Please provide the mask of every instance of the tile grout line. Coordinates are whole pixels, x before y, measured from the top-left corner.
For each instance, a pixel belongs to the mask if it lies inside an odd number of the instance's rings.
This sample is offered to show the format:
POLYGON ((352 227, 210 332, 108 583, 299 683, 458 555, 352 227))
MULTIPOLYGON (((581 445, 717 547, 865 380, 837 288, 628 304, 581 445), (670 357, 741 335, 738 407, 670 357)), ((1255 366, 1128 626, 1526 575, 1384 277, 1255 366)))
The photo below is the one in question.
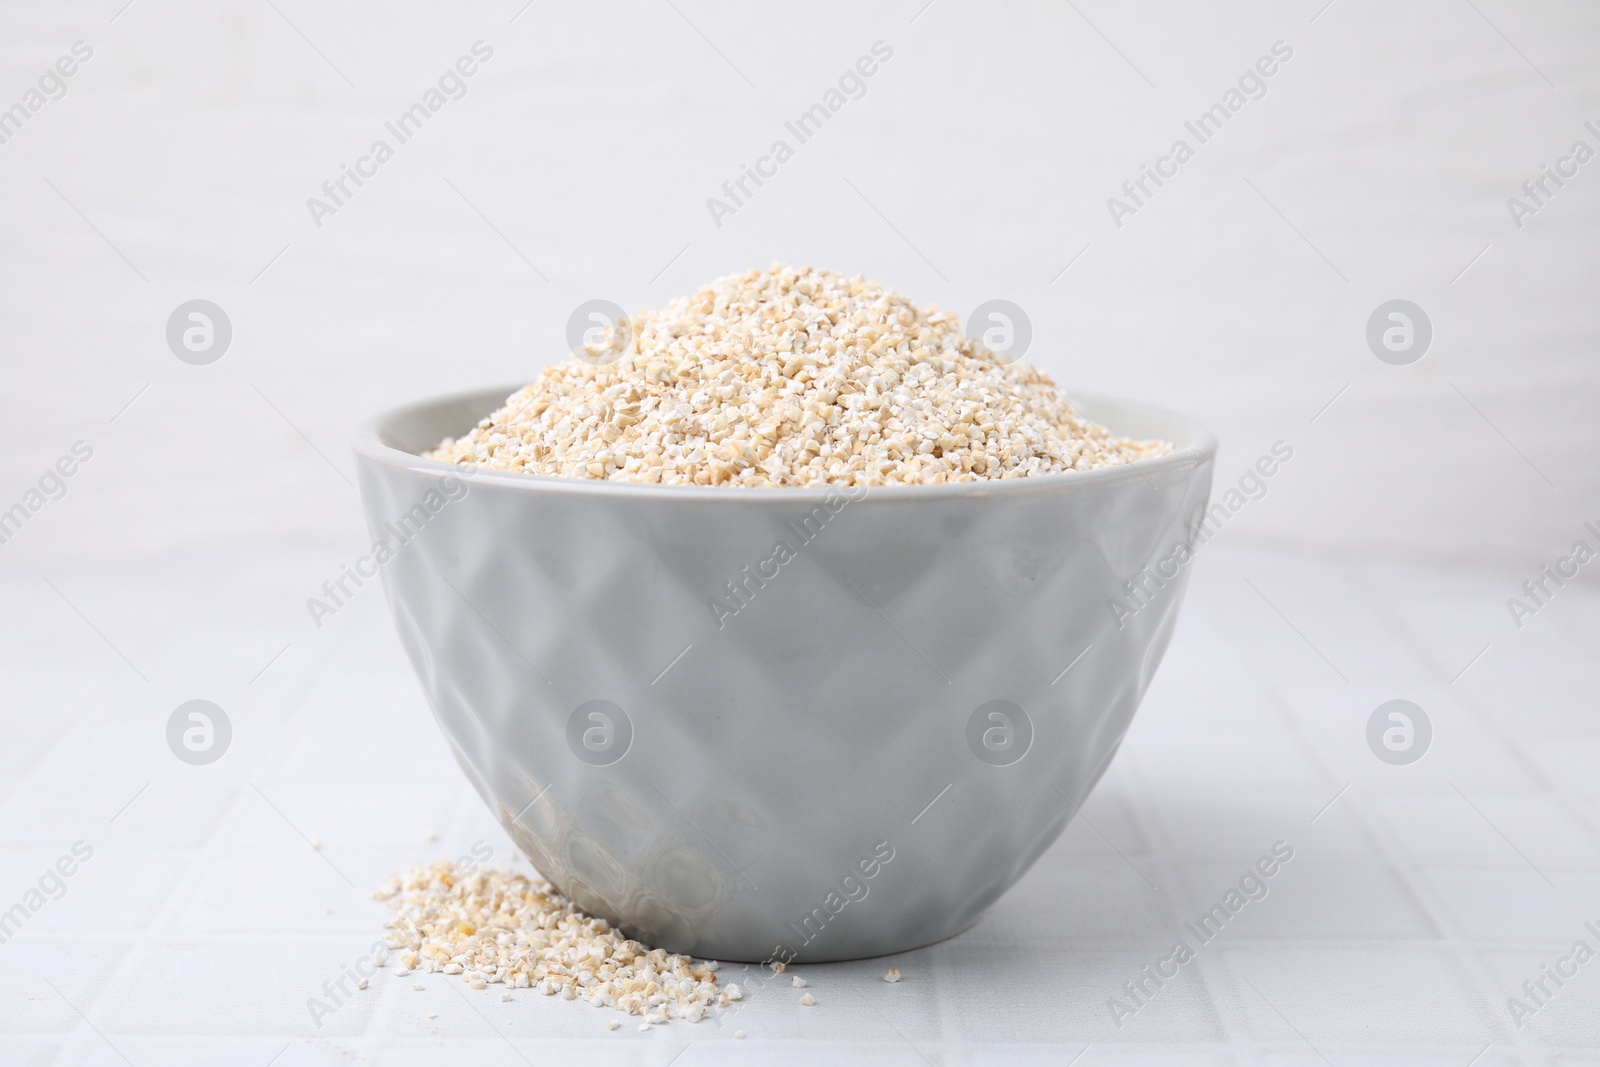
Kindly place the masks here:
MULTIPOLYGON (((1492 976, 1482 963, 1470 938, 1422 875, 1424 868, 1421 858, 1415 859, 1374 815, 1369 801, 1358 791, 1340 802, 1350 810, 1381 857, 1382 865, 1393 872, 1425 916, 1443 938, 1440 947, 1449 954, 1472 980, 1479 995, 1494 1004, 1502 991, 1493 987, 1492 976)), ((1259 684, 1265 695, 1302 742, 1302 749, 1334 780, 1337 769, 1332 767, 1322 747, 1293 712, 1291 703, 1275 684, 1263 679, 1259 684)), ((1377 621, 1393 630, 1395 621, 1382 603, 1374 603, 1372 593, 1350 575, 1348 562, 1323 556, 1322 562, 1331 575, 1344 576, 1344 585, 1354 587, 1364 595, 1369 614, 1375 614, 1377 621)), ((1412 647, 1406 657, 1412 664, 1426 670, 1427 666, 1412 647)))
MULTIPOLYGON (((1405 864, 1395 863, 1397 875, 1424 907, 1428 916, 1445 936, 1452 954, 1488 1004, 1497 1004, 1506 990, 1496 984, 1494 973, 1482 956, 1487 947, 1473 940, 1466 928, 1437 894, 1425 874, 1430 866, 1418 856, 1413 870, 1405 864)), ((1410 654, 1409 658, 1424 669, 1425 675, 1441 677, 1447 672, 1405 619, 1372 584, 1357 561, 1349 561, 1342 568, 1349 578, 1348 584, 1375 609, 1382 624, 1392 633, 1398 634, 1410 654)), ((1484 723, 1481 711, 1469 703, 1464 693, 1456 693, 1456 699, 1486 733, 1501 741, 1497 733, 1484 723)), ((1545 778, 1530 766, 1526 754, 1501 742, 1502 748, 1527 770, 1533 780, 1549 785, 1545 778)), ((1384 829, 1381 836, 1387 850, 1409 857, 1410 853, 1384 829)), ((1521 869, 1507 866, 1496 870, 1521 869)))

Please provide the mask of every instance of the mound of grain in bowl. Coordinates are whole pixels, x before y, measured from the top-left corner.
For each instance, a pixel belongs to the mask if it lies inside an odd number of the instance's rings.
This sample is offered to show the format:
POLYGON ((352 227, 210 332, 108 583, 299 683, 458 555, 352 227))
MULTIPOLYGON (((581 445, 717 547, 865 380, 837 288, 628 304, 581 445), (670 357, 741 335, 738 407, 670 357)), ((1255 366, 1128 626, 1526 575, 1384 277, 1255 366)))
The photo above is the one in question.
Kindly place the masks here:
POLYGON ((649 1023, 664 1023, 674 1017, 697 1023, 712 1009, 742 998, 737 985, 718 988, 715 961, 696 964, 687 957, 649 948, 620 934, 605 921, 587 916, 540 877, 442 862, 411 869, 387 882, 374 898, 387 901, 391 910, 386 939, 402 970, 418 969, 460 976, 475 990, 497 983, 640 1015, 649 1023))
POLYGON ((1079 416, 1046 375, 1023 363, 1004 364, 963 334, 955 314, 922 307, 859 276, 777 265, 717 280, 655 312, 644 312, 587 354, 617 355, 608 363, 576 359, 552 366, 461 439, 445 439, 427 458, 549 476, 697 485, 773 486, 921 484, 1028 476, 1124 464, 1170 452, 1167 442, 1126 440, 1079 416))

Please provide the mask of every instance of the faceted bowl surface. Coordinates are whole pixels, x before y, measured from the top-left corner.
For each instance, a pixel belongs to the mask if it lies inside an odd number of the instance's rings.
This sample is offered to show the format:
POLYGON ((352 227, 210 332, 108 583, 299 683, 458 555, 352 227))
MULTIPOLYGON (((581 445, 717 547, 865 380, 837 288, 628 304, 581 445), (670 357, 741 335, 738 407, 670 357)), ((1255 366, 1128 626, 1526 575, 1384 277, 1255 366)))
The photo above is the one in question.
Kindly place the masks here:
POLYGON ((1110 762, 1168 644, 1186 583, 1188 553, 1208 500, 1216 440, 1191 420, 1146 405, 1074 393, 1079 409, 1123 435, 1172 440, 1174 455, 1119 468, 999 482, 864 490, 695 488, 556 479, 455 467, 416 456, 445 436, 462 434, 514 390, 512 386, 413 405, 380 417, 357 438, 361 491, 396 628, 458 763, 534 866, 580 906, 652 945, 709 958, 818 962, 898 952, 947 938, 975 922, 1060 833, 1110 762))

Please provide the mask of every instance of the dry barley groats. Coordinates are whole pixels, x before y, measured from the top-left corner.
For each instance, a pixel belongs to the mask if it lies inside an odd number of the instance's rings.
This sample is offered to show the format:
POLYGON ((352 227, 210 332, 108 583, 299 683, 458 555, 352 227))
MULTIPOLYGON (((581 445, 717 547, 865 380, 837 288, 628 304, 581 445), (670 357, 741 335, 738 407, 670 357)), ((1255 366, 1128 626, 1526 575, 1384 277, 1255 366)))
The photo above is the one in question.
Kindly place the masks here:
POLYGON ((605 921, 587 916, 540 877, 441 862, 409 870, 388 882, 374 897, 390 904, 387 941, 403 973, 416 968, 459 976, 476 990, 497 982, 642 1016, 647 1023, 666 1023, 670 1017, 699 1022, 709 1010, 743 998, 737 985, 718 986, 715 961, 695 964, 690 958, 647 947, 622 935, 605 921))
POLYGON ((1077 414, 1046 375, 1023 363, 1002 364, 963 334, 955 314, 922 307, 859 276, 778 265, 722 278, 656 312, 641 313, 618 342, 619 358, 596 365, 578 358, 552 366, 461 439, 445 439, 427 458, 549 476, 700 485, 771 486, 924 484, 1026 476, 1123 464, 1171 452, 1168 442, 1121 439, 1077 414))

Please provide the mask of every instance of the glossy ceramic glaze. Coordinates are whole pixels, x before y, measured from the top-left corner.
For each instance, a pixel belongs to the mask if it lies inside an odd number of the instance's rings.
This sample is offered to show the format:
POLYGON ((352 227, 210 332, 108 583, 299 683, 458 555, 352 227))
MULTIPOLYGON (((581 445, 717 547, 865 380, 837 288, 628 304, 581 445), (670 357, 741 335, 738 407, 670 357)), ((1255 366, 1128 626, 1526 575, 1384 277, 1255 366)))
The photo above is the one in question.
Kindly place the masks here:
POLYGON ((728 960, 839 960, 901 951, 945 938, 973 923, 1060 833, 1114 755, 1171 636, 1187 577, 1186 556, 1207 502, 1216 441, 1192 421, 1145 405, 1075 394, 1080 410, 1125 435, 1173 440, 1174 455, 1119 468, 1005 481, 859 491, 677 487, 546 478, 451 467, 414 454, 470 427, 514 390, 507 387, 410 406, 377 419, 357 440, 361 489, 396 627, 460 766, 534 865, 582 907, 656 947, 728 960))

